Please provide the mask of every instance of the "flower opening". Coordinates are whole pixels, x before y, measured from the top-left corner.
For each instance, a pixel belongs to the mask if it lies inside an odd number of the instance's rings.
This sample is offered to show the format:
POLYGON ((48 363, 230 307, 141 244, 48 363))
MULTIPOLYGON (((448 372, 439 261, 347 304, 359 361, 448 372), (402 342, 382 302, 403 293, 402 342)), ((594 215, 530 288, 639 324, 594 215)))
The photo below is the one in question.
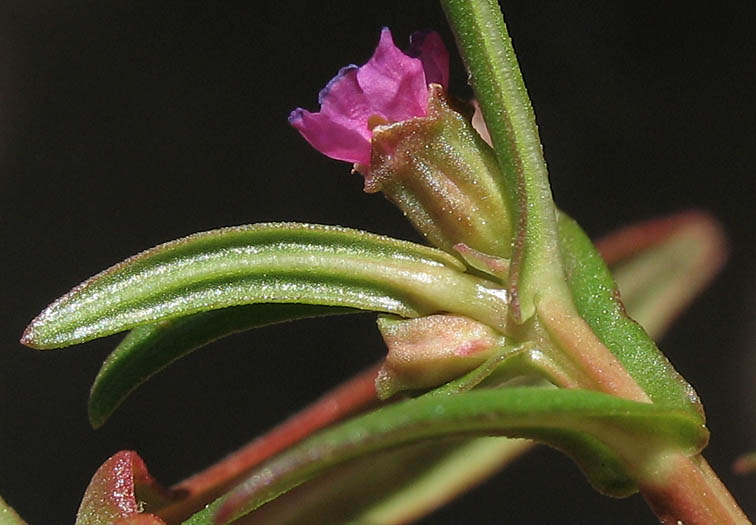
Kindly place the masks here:
POLYGON ((299 107, 290 113, 289 121, 313 147, 331 158, 364 165, 370 165, 372 129, 376 123, 393 123, 427 115, 428 83, 439 83, 445 87, 448 82, 448 54, 437 32, 415 33, 410 40, 411 44, 408 53, 403 52, 395 46, 390 30, 383 28, 379 43, 372 57, 362 66, 349 65, 341 69, 319 94, 320 111, 315 114, 299 107))

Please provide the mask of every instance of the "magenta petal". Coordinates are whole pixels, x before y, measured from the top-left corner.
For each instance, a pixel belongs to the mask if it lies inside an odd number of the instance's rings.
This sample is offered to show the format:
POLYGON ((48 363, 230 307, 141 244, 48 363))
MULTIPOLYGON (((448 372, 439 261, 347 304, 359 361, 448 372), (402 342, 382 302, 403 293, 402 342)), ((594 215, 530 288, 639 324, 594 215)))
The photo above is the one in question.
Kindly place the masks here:
POLYGON ((354 66, 347 66, 340 71, 319 94, 320 112, 314 113, 298 108, 289 115, 289 123, 298 130, 311 145, 324 154, 335 159, 355 163, 369 164, 371 131, 367 128, 367 120, 372 114, 370 106, 356 78, 358 68, 354 66))
POLYGON ((289 121, 315 149, 332 158, 353 163, 369 164, 370 158, 370 141, 353 129, 340 124, 333 120, 330 116, 323 113, 313 113, 297 107, 289 116, 289 121))
POLYGON ((449 54, 439 34, 433 30, 429 32, 415 32, 410 37, 410 49, 407 51, 410 56, 417 57, 422 62, 427 84, 434 83, 439 84, 446 88, 448 87, 449 73, 449 54))
POLYGON ((413 117, 425 115, 428 97, 427 86, 421 61, 408 56, 395 46, 389 28, 383 28, 379 43, 374 54, 368 62, 357 71, 357 79, 369 100, 374 113, 382 116, 390 122, 399 122, 413 117))
POLYGON ((374 106, 359 83, 358 78, 360 68, 352 65, 342 68, 337 76, 333 78, 319 94, 319 101, 321 105, 320 113, 326 115, 337 124, 345 128, 351 129, 369 141, 371 134, 367 126, 367 121, 370 116, 375 113, 374 106))
POLYGON ((448 79, 448 56, 438 35, 432 32, 422 38, 418 45, 419 58, 408 56, 396 47, 389 29, 384 27, 375 52, 368 62, 359 68, 353 65, 342 68, 320 93, 319 98, 321 109, 317 114, 298 108, 290 114, 289 121, 311 145, 329 157, 350 162, 369 165, 372 133, 369 127, 370 118, 376 116, 382 121, 392 123, 426 115, 428 96, 426 69, 432 81, 446 84, 448 79))

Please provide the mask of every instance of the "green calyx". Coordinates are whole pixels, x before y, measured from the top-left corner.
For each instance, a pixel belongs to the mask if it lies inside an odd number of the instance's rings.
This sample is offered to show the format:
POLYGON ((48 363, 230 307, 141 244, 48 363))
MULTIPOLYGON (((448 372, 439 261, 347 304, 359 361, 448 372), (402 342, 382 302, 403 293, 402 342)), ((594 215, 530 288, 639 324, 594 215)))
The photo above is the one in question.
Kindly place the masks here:
POLYGON ((435 246, 453 253, 454 245, 462 243, 476 250, 499 257, 508 257, 511 252, 512 230, 497 162, 493 150, 483 140, 471 125, 471 112, 448 101, 440 85, 431 85, 427 116, 415 118, 385 126, 376 126, 373 130, 371 169, 365 174, 365 192, 383 191, 386 197, 400 208, 418 230, 435 246))

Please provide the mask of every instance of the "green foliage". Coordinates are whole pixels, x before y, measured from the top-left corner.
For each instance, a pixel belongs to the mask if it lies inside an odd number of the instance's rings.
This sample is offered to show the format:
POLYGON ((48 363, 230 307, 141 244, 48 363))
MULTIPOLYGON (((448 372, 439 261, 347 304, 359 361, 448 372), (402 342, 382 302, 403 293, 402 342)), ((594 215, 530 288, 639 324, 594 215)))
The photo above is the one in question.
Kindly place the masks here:
POLYGON ((104 362, 92 386, 88 406, 90 423, 95 428, 101 427, 128 395, 149 378, 176 360, 217 339, 239 332, 272 324, 311 317, 352 313, 360 311, 344 308, 294 304, 253 304, 199 313, 134 328, 104 362))
POLYGON ((346 461, 393 447, 421 441, 451 437, 495 435, 536 439, 564 451, 579 464, 596 488, 614 496, 627 496, 635 491, 634 483, 626 470, 628 462, 641 450, 662 452, 669 448, 695 454, 706 444, 707 434, 697 418, 686 412, 644 403, 638 403, 591 391, 529 388, 512 388, 497 390, 476 390, 460 394, 443 396, 429 395, 395 404, 359 417, 316 435, 264 465, 234 490, 185 523, 193 525, 211 523, 214 518, 225 524, 247 513, 318 474, 346 461))
POLYGON ((560 212, 558 224, 559 228, 560 248, 568 282, 578 311, 599 338, 622 363, 633 377, 654 402, 667 406, 688 410, 704 421, 703 409, 695 391, 672 366, 643 328, 628 315, 621 301, 612 275, 590 240, 577 223, 566 215, 560 212))
POLYGON ((489 282, 463 273, 465 268, 457 259, 441 251, 404 241, 339 227, 284 223, 228 228, 197 234, 153 248, 108 269, 80 285, 48 307, 29 325, 22 339, 23 344, 42 349, 66 346, 164 320, 232 306, 259 303, 292 303, 347 307, 385 312, 410 317, 441 311, 455 311, 496 326, 507 313, 502 289, 489 282))

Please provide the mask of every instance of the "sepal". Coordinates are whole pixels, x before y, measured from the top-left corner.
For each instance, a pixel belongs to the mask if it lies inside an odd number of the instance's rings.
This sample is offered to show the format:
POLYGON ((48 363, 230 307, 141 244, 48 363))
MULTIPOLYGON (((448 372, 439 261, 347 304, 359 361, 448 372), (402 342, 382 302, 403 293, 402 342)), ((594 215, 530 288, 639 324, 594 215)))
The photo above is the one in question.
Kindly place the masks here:
POLYGON ((473 128, 470 121, 471 111, 447 99, 441 86, 431 84, 430 89, 427 116, 413 118, 392 124, 374 125, 373 130, 371 162, 369 168, 356 166, 365 177, 365 192, 382 191, 388 199, 398 206, 420 232, 434 245, 452 253, 455 244, 463 243, 476 250, 500 257, 507 257, 511 254, 512 231, 498 167, 493 151, 473 128))

